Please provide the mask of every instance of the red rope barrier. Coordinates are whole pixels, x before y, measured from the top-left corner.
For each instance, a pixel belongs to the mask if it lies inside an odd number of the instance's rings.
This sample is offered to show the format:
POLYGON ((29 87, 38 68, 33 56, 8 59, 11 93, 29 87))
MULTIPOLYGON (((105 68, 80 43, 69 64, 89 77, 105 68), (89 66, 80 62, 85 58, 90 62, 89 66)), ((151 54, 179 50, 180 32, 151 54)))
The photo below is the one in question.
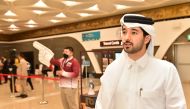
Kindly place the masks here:
POLYGON ((61 79, 57 77, 58 78, 46 77, 45 77, 41 75, 35 75, 27 76, 14 74, 1 74, 0 72, 0 76, 13 76, 17 77, 30 78, 43 78, 47 80, 53 80, 56 81, 61 79))

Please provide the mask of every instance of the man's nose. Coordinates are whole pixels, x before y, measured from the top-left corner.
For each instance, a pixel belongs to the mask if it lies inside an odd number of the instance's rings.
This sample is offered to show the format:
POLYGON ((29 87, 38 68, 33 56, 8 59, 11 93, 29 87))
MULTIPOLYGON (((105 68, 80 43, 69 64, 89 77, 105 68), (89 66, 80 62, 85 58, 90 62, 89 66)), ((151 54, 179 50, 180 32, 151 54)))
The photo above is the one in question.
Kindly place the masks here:
POLYGON ((128 33, 124 34, 122 34, 122 41, 124 42, 132 40, 131 39, 131 35, 128 33))

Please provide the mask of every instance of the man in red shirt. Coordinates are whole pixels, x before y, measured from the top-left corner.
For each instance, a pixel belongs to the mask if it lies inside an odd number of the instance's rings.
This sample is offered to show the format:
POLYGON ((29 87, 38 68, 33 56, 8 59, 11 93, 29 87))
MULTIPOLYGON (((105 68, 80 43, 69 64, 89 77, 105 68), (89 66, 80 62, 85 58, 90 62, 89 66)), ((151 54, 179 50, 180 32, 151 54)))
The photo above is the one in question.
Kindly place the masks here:
POLYGON ((50 62, 50 63, 55 65, 60 66, 60 70, 58 72, 57 70, 57 75, 61 76, 60 77, 60 81, 59 85, 61 89, 61 97, 64 109, 77 109, 79 107, 78 94, 78 89, 77 91, 79 77, 80 67, 80 65, 77 59, 73 57, 73 52, 74 52, 72 47, 65 47, 63 51, 63 58, 57 59, 52 58, 50 62))

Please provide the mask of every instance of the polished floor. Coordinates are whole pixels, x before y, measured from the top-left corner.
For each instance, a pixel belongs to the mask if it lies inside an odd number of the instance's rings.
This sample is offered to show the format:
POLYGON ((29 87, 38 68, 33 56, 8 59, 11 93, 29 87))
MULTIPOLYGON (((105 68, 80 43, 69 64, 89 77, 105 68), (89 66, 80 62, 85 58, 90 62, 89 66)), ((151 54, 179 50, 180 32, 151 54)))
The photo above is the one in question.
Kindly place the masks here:
MULTIPOLYGON (((59 87, 58 86, 56 82, 49 81, 45 81, 44 92, 44 98, 42 98, 42 82, 37 80, 33 80, 34 90, 31 90, 28 84, 28 89, 28 96, 27 98, 23 98, 13 97, 13 94, 10 93, 9 87, 9 83, 8 83, 1 85, 0 86, 0 109, 63 109, 61 102, 60 95, 59 87), (44 101, 46 101, 49 103, 45 104, 41 104, 39 103, 44 101)), ((15 97, 17 95, 19 95, 19 93, 15 93, 15 97)))
MULTIPOLYGON (((0 109, 63 109, 60 96, 60 89, 58 85, 58 81, 46 80, 44 82, 44 93, 43 95, 42 92, 42 81, 38 79, 32 79, 33 84, 34 86, 34 90, 31 90, 31 89, 28 84, 27 88, 28 96, 27 98, 23 98, 13 97, 19 95, 19 93, 15 93, 14 96, 11 92, 10 94, 9 83, 4 84, 0 85, 0 109), (42 102, 46 102, 47 100, 47 104, 43 104, 42 102), (43 96, 44 95, 44 98, 43 96)), ((83 93, 87 93, 87 87, 89 79, 83 79, 83 93)), ((100 85, 99 79, 90 78, 94 81, 95 87, 96 85, 95 90, 98 90, 100 85)), ((80 92, 80 89, 79 90, 80 92)))
MULTIPOLYGON (((39 80, 37 80, 33 79, 34 90, 31 90, 28 84, 28 95, 30 95, 26 98, 22 98, 12 97, 14 95, 10 93, 9 87, 9 83, 8 83, 1 85, 0 86, 0 109, 63 109, 61 102, 59 87, 57 82, 54 82, 49 80, 44 82, 44 99, 42 96, 42 82, 39 80), (49 103, 45 104, 41 104, 39 103, 44 101, 46 101, 49 103)), ((190 82, 185 82, 187 83, 183 83, 183 85, 185 96, 187 101, 188 109, 190 109, 190 82)), ((16 93, 15 96, 19 94, 17 93, 16 93)), ((85 85, 85 81, 83 81, 84 83, 85 85)))

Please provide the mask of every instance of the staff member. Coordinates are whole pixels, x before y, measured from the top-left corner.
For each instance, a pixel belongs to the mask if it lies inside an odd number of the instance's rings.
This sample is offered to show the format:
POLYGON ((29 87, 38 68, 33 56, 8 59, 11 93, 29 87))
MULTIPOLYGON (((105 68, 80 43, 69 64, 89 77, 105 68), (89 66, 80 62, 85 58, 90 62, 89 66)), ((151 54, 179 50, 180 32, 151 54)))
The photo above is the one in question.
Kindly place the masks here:
POLYGON ((51 59, 51 64, 54 64, 61 67, 59 68, 62 70, 57 71, 57 75, 61 76, 60 77, 60 82, 59 86, 61 87, 61 96, 62 102, 64 109, 77 109, 79 108, 78 93, 77 86, 78 88, 78 82, 80 69, 80 65, 77 59, 73 57, 73 52, 74 52, 72 47, 65 47, 63 51, 63 58, 59 59, 51 59))

